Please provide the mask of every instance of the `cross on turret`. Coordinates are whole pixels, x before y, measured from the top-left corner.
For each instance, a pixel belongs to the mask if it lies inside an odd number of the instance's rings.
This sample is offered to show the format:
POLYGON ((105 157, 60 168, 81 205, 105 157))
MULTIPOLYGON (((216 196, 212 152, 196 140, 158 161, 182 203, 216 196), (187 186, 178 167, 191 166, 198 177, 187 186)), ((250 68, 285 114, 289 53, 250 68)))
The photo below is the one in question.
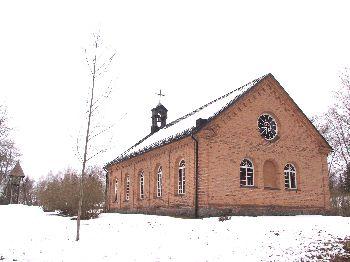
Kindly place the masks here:
POLYGON ((164 97, 166 95, 163 94, 161 88, 158 94, 155 95, 159 96, 159 104, 162 96, 164 97))

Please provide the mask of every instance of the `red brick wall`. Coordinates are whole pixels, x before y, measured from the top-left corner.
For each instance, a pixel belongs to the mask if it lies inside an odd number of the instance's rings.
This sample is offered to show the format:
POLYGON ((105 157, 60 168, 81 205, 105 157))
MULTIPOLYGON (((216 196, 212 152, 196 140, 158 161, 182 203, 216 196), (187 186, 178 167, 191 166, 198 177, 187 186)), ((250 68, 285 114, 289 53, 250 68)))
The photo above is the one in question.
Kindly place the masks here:
POLYGON ((194 189, 195 185, 194 172, 195 167, 194 156, 194 142, 190 136, 174 143, 161 147, 136 157, 112 166, 109 171, 110 175, 110 182, 108 194, 109 209, 115 209, 125 211, 136 212, 138 211, 154 213, 159 209, 164 209, 162 213, 172 213, 170 209, 180 209, 180 211, 174 210, 173 214, 185 215, 189 212, 193 212, 194 202, 194 189), (179 163, 183 158, 186 164, 185 195, 178 195, 178 167, 179 163), (157 173, 160 164, 162 167, 162 182, 163 184, 161 197, 157 197, 156 193, 157 173), (145 193, 144 199, 140 199, 139 188, 139 174, 142 169, 144 173, 145 193), (130 201, 125 201, 125 181, 126 175, 130 176, 131 184, 130 201), (117 177, 119 186, 118 202, 114 201, 115 197, 114 190, 114 182, 117 177), (185 210, 183 213, 181 209, 185 210))

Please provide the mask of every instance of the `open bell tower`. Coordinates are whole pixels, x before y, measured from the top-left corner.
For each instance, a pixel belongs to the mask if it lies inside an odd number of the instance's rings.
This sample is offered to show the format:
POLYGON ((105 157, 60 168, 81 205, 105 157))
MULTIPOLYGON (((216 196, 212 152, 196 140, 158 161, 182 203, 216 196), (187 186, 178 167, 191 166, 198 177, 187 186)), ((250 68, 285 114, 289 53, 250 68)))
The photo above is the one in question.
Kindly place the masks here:
POLYGON ((164 127, 165 127, 167 118, 167 112, 168 110, 161 104, 160 100, 162 96, 164 96, 161 91, 161 89, 157 95, 159 96, 159 101, 158 105, 154 108, 152 110, 152 119, 151 134, 155 133, 156 132, 160 129, 164 127))
POLYGON ((156 132, 160 129, 164 127, 166 125, 167 115, 167 111, 168 111, 160 102, 156 107, 152 109, 152 121, 151 132, 152 134, 156 132))

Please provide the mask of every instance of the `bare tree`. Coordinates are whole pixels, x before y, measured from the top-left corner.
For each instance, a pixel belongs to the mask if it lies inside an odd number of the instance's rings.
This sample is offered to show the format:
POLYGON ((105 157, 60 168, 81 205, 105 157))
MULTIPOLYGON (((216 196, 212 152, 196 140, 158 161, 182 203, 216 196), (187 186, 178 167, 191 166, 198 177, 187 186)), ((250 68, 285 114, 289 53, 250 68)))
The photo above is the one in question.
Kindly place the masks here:
POLYGON ((19 199, 19 203, 21 204, 28 205, 33 205, 35 202, 34 185, 35 181, 27 176, 26 176, 23 181, 20 187, 19 199))
MULTIPOLYGON (((112 126, 103 126, 96 117, 104 101, 109 98, 112 90, 112 80, 106 80, 106 74, 110 69, 116 55, 116 51, 109 51, 107 55, 104 48, 101 37, 99 33, 95 33, 93 36, 93 43, 91 53, 91 55, 89 50, 85 49, 86 60, 89 70, 91 81, 91 85, 89 88, 89 96, 87 104, 88 106, 86 122, 86 129, 83 144, 83 153, 81 158, 82 164, 79 191, 79 199, 77 221, 76 241, 78 241, 80 237, 80 224, 82 209, 84 192, 83 187, 86 170, 88 161, 100 154, 106 152, 106 147, 98 147, 95 142, 96 138, 112 128, 112 126)), ((79 156, 79 141, 77 141, 77 151, 79 156)))
POLYGON ((340 87, 335 94, 335 103, 329 108, 328 112, 316 118, 315 124, 328 141, 333 148, 332 154, 329 158, 329 173, 331 185, 330 184, 332 202, 333 206, 338 214, 345 215, 350 215, 350 198, 349 191, 342 189, 347 188, 350 183, 350 134, 350 68, 345 68, 340 77, 340 87))
POLYGON ((9 203, 6 194, 6 188, 8 185, 8 177, 9 173, 15 165, 16 161, 20 155, 11 136, 12 129, 9 127, 6 107, 4 105, 0 105, 0 203, 9 203))

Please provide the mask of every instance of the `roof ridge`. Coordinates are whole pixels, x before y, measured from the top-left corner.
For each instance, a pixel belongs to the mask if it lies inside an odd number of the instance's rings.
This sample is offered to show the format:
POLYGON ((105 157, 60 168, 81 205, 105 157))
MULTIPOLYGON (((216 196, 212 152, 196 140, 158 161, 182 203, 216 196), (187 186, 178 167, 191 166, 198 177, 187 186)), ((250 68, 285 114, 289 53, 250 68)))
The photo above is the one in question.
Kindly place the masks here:
POLYGON ((237 91, 242 89, 247 86, 252 84, 258 82, 267 76, 269 74, 266 74, 249 82, 229 92, 222 96, 217 98, 202 106, 183 116, 171 122, 164 127, 164 129, 165 129, 190 116, 196 113, 214 103, 220 100, 225 98, 231 94, 237 91))

